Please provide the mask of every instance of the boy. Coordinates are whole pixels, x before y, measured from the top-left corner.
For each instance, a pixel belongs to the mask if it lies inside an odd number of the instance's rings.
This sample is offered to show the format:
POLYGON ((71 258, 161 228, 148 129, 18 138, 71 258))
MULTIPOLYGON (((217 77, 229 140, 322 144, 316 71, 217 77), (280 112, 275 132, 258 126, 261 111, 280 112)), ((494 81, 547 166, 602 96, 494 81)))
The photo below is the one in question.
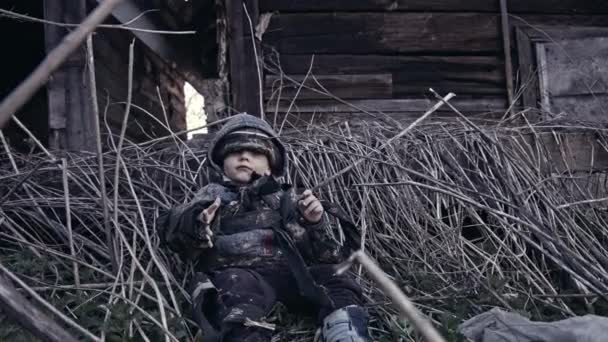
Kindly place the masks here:
POLYGON ((316 313, 320 324, 321 342, 371 342, 367 329, 368 317, 362 306, 362 294, 359 285, 348 277, 334 275, 334 264, 340 261, 340 249, 325 236, 327 220, 322 203, 308 190, 298 197, 288 185, 278 183, 275 179, 284 175, 287 160, 285 147, 267 123, 248 114, 239 114, 229 120, 207 148, 210 165, 224 176, 220 183, 210 183, 198 192, 190 203, 173 208, 158 219, 163 241, 186 260, 194 261, 197 269, 192 290, 193 316, 205 335, 205 341, 237 342, 266 342, 271 340, 272 333, 263 319, 278 300, 290 309, 311 309, 316 313))

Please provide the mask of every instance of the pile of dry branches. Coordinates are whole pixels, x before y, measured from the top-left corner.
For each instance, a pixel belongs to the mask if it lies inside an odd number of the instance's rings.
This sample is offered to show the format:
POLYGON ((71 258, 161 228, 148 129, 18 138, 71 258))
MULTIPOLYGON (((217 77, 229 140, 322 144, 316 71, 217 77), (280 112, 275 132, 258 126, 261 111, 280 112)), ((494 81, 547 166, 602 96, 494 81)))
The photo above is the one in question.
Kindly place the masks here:
MULTIPOLYGON (((400 132, 400 128, 378 123, 351 129, 338 125, 331 127, 311 126, 298 131, 283 131, 283 137, 290 146, 291 169, 287 178, 299 187, 311 188, 365 157, 356 167, 317 190, 320 197, 340 204, 363 231, 363 247, 451 340, 460 321, 495 306, 525 312, 536 318, 548 319, 606 309, 605 300, 608 289, 608 261, 604 173, 599 172, 579 174, 570 168, 573 157, 566 141, 569 129, 535 126, 482 128, 461 120, 450 124, 432 124, 420 126, 386 148, 377 148, 400 132), (564 148, 556 155, 555 146, 564 148)), ((189 267, 160 247, 155 219, 160 211, 190 199, 195 191, 207 182, 204 142, 184 144, 172 136, 160 142, 136 145, 126 141, 122 149, 113 148, 104 153, 105 179, 108 196, 103 200, 96 156, 92 155, 65 155, 65 165, 58 156, 44 154, 24 156, 14 152, 4 143, 0 170, 0 258, 3 276, 10 275, 17 288, 35 302, 46 301, 64 316, 51 315, 79 336, 112 340, 193 340, 196 330, 188 319, 187 286, 189 267)), ((399 319, 389 300, 371 282, 363 269, 352 269, 363 284, 373 318, 373 336, 382 341, 415 340, 411 325, 399 319)), ((313 324, 304 324, 278 310, 269 318, 279 325, 278 340, 311 341, 313 324)), ((608 146, 607 134, 603 130, 578 127, 578 132, 585 132, 602 148, 608 146)), ((0 339, 21 335, 17 329, 0 329, 0 339)), ((332 230, 339 240, 340 226, 332 230)))

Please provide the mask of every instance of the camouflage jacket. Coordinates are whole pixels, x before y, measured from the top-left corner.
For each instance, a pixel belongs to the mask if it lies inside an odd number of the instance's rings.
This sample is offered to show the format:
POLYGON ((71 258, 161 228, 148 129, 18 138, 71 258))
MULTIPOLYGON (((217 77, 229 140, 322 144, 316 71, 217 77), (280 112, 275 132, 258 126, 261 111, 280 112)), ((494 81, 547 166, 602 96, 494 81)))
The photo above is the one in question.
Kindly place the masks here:
POLYGON ((228 267, 260 266, 286 262, 286 249, 296 249, 307 264, 330 263, 340 262, 343 256, 342 248, 328 231, 328 219, 325 215, 318 224, 309 224, 304 220, 296 206, 297 196, 290 186, 276 182, 273 177, 262 177, 245 187, 237 187, 229 183, 220 184, 212 183, 201 189, 190 202, 173 208, 159 217, 159 228, 162 241, 186 261, 194 261, 202 271, 228 267), (199 248, 198 231, 203 229, 202 224, 197 218, 201 211, 209 206, 218 196, 221 200, 221 206, 211 225, 214 235, 212 248, 199 248), (277 234, 286 237, 288 246, 280 243, 277 234))

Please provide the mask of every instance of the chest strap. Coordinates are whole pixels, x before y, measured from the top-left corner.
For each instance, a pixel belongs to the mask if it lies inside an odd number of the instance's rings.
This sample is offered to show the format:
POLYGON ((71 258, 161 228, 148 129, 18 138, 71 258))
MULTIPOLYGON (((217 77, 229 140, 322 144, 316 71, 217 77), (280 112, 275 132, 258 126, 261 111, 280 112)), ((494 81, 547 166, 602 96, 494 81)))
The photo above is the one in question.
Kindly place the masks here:
POLYGON ((251 211, 239 214, 235 216, 227 217, 221 217, 220 230, 219 235, 228 235, 261 229, 271 229, 280 225, 282 219, 280 214, 275 210, 269 210, 263 209, 259 210, 251 211))

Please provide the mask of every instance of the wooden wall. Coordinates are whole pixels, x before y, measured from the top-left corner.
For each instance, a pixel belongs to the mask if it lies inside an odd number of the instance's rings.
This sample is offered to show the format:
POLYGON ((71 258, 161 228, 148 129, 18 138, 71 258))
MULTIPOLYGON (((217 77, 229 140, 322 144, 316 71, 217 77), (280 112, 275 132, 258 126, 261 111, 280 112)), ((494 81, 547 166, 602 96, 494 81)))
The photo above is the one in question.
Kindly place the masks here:
MULTIPOLYGON (((165 119, 161 99, 171 128, 175 131, 186 129, 186 112, 183 93, 184 79, 178 72, 148 49, 144 44, 136 39, 134 53, 133 86, 133 98, 132 103, 138 107, 132 107, 130 115, 131 119, 127 132, 128 136, 135 141, 145 140, 149 137, 163 136, 170 133, 157 120, 165 124, 165 119), (152 114, 154 118, 146 114, 144 110, 152 114), (160 96, 156 90, 159 86, 160 96)), ((133 35, 123 30, 100 30, 95 34, 94 43, 95 63, 99 103, 102 119, 104 110, 109 102, 107 114, 108 121, 112 129, 116 133, 120 132, 128 91, 128 77, 129 45, 133 39, 133 35)))
MULTIPOLYGON (((472 115, 492 112, 489 118, 501 117, 507 106, 505 62, 502 39, 499 0, 351 0, 347 1, 327 0, 259 0, 260 14, 274 13, 262 39, 266 64, 273 70, 265 71, 265 98, 269 102, 267 111, 282 113, 288 108, 299 87, 285 76, 298 82, 302 81, 309 70, 310 74, 305 85, 317 90, 300 89, 298 99, 290 111, 309 121, 314 113, 317 120, 332 119, 343 120, 353 114, 369 111, 382 111, 405 121, 419 115, 428 104, 420 99, 433 99, 427 88, 432 87, 440 93, 455 92, 462 106, 472 115), (341 104, 340 115, 323 116, 323 113, 338 113, 332 109, 340 103, 323 93, 318 83, 335 96, 365 107, 363 111, 341 104), (281 104, 275 106, 281 84, 281 104), (277 59, 284 75, 277 71, 277 59)), ((608 0, 509 0, 508 4, 509 18, 513 32, 516 26, 558 25, 608 27, 608 0)), ((513 34, 514 77, 518 81, 517 45, 513 34)))

